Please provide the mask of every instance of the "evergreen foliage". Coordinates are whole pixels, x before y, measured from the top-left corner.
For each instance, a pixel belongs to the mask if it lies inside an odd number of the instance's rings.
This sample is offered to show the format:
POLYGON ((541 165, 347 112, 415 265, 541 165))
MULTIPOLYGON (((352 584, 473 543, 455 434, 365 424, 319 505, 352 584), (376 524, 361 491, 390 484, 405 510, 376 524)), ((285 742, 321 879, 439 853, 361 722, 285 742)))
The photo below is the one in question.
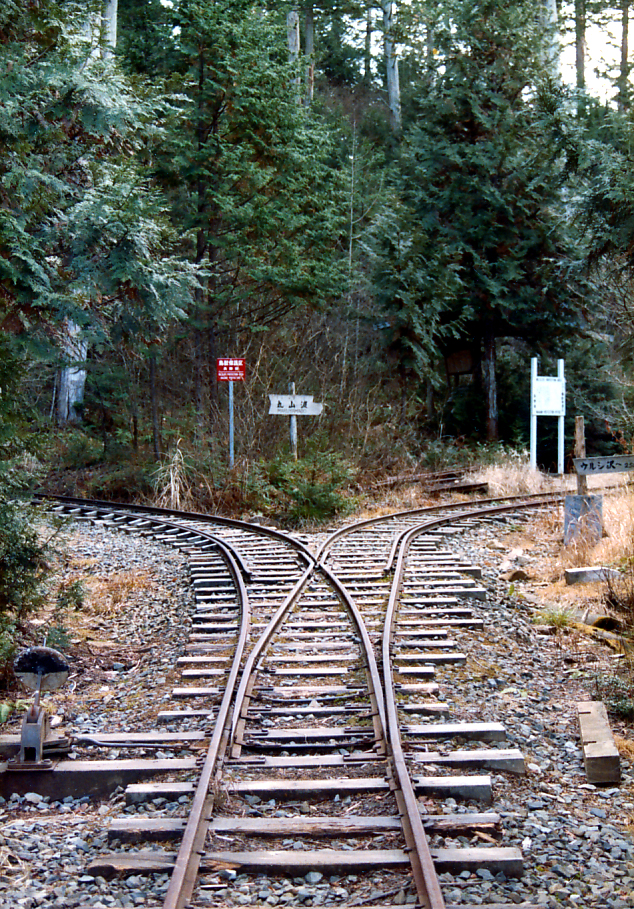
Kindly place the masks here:
POLYGON ((43 560, 44 550, 24 505, 24 494, 27 490, 25 475, 19 465, 24 449, 24 409, 19 389, 23 364, 8 339, 0 335, 0 674, 4 675, 8 664, 13 656, 16 644, 16 633, 28 612, 40 603, 45 572, 43 560))
POLYGON ((555 345, 578 328, 576 298, 582 284, 573 267, 577 253, 563 222, 560 173, 549 148, 548 128, 534 99, 541 74, 541 18, 531 2, 503 6, 491 1, 443 4, 444 15, 433 24, 436 53, 428 89, 413 101, 413 115, 397 160, 394 177, 396 203, 384 215, 376 230, 381 245, 376 278, 382 300, 393 315, 392 339, 403 366, 425 377, 437 358, 468 347, 477 363, 499 338, 520 337, 534 346, 555 345))
MULTIPOLYGON (((75 469, 107 465, 112 475, 92 478, 105 494, 130 495, 130 486, 149 491, 148 451, 158 460, 178 438, 213 475, 214 496, 223 484, 225 389, 214 386, 213 361, 223 354, 248 355, 250 373, 237 423, 251 457, 271 456, 285 444, 285 430, 260 419, 268 392, 298 381, 328 405, 316 425, 327 445, 372 461, 418 457, 429 435, 480 436, 497 396, 502 437, 520 443, 526 434, 526 377, 519 376, 531 353, 566 357, 586 417, 611 418, 613 388, 604 368, 611 334, 625 370, 632 346, 631 274, 634 263, 631 121, 583 95, 578 102, 545 77, 552 36, 544 35, 544 4, 416 0, 399 8, 394 35, 400 49, 404 134, 397 136, 388 128, 381 8, 350 0, 326 0, 300 8, 301 51, 309 51, 310 24, 315 26, 314 54, 289 64, 286 16, 293 6, 239 0, 119 0, 118 43, 114 57, 103 46, 102 0, 5 0, 0 14, 0 321, 42 365, 25 373, 42 420, 49 420, 50 395, 70 323, 90 345, 81 429, 70 432, 57 451, 75 469), (442 359, 461 353, 471 357, 475 375, 446 382, 442 359), (597 321, 597 292, 588 275, 603 286, 604 318, 597 321), (309 62, 315 62, 315 97, 307 91, 309 62), (376 353, 385 335, 389 355, 376 353), (375 243, 366 242, 369 221, 375 243)), ((621 21, 601 0, 574 5, 593 20, 621 21)), ((559 16, 565 44, 576 23, 559 16)), ((19 451, 16 420, 6 430, 19 451)), ((630 97, 619 73, 619 98, 630 97)))
POLYGON ((328 168, 329 136, 304 111, 291 87, 293 72, 285 63, 284 33, 266 13, 256 14, 250 2, 186 2, 180 3, 176 20, 180 30, 178 46, 174 48, 173 65, 187 91, 178 120, 162 150, 157 171, 170 196, 174 221, 184 227, 192 238, 189 256, 206 267, 204 306, 220 327, 258 329, 302 301, 317 305, 338 290, 336 251, 342 228, 337 222, 338 190, 333 172, 328 168))
POLYGON ((149 319, 156 322, 177 316, 191 293, 193 270, 172 254, 174 241, 157 196, 140 166, 141 153, 146 157, 160 133, 155 123, 163 108, 160 99, 148 100, 134 93, 113 67, 96 55, 80 28, 88 13, 85 3, 26 5, 10 31, 4 33, 0 42, 0 139, 5 151, 0 164, 0 307, 26 329, 48 326, 47 336, 53 340, 66 317, 98 336, 107 334, 114 323, 128 330, 149 319))

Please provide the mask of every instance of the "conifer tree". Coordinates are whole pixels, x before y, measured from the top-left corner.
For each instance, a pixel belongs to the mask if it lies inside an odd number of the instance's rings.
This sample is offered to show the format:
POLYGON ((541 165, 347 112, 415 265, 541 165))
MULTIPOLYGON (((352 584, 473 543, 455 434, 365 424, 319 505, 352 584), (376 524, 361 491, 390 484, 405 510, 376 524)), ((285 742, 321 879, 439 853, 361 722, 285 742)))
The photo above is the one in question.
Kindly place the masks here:
POLYGON ((395 332, 399 337, 401 363, 425 376, 438 358, 465 349, 480 368, 485 403, 487 439, 498 438, 496 350, 497 338, 520 337, 537 346, 544 337, 552 341, 575 328, 571 240, 562 223, 559 192, 560 174, 549 152, 549 139, 536 104, 537 86, 542 75, 544 30, 542 12, 529 2, 502 5, 494 0, 445 3, 434 25, 433 71, 427 89, 413 101, 413 118, 405 134, 394 177, 396 204, 384 214, 376 230, 380 243, 377 278, 381 298, 392 313, 395 332))
POLYGON ((5 153, 0 161, 0 305, 3 317, 63 348, 69 323, 82 340, 107 338, 115 325, 125 323, 128 334, 146 321, 164 321, 186 309, 194 281, 191 267, 173 255, 175 239, 162 209, 162 200, 150 184, 139 156, 147 155, 161 130, 155 122, 163 116, 163 104, 135 93, 116 67, 93 53, 93 47, 77 26, 87 14, 86 4, 68 0, 63 4, 44 2, 0 11, 0 137, 5 153))
POLYGON ((293 88, 294 71, 287 61, 285 22, 243 0, 238 3, 227 0, 181 0, 172 21, 179 34, 171 52, 169 65, 174 83, 179 82, 183 97, 167 141, 156 155, 156 177, 169 196, 173 223, 184 232, 183 252, 205 273, 190 313, 195 355, 195 399, 200 419, 207 409, 212 388, 209 364, 238 345, 241 333, 261 331, 298 305, 317 306, 341 290, 345 208, 336 173, 328 164, 331 142, 326 131, 302 104, 293 88))

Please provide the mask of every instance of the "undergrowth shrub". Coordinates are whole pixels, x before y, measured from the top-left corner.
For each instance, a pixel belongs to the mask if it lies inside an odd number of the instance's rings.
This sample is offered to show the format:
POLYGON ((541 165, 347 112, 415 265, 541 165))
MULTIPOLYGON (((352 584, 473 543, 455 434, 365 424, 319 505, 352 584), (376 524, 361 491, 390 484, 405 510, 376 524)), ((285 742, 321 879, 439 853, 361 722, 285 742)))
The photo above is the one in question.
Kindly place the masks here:
POLYGON ((612 712, 628 720, 634 719, 634 554, 630 553, 621 560, 621 571, 618 576, 611 573, 605 574, 603 599, 607 612, 618 620, 615 624, 618 629, 618 641, 621 657, 612 673, 604 674, 597 678, 597 687, 601 697, 612 712))
POLYGON ((73 470, 94 466, 103 461, 103 444, 99 441, 78 429, 73 428, 64 432, 60 440, 59 453, 62 466, 66 469, 73 470))
POLYGON ((354 499, 346 495, 352 480, 352 473, 350 468, 342 458, 335 453, 325 452, 313 454, 297 461, 279 456, 268 465, 268 481, 273 489, 282 494, 282 498, 272 496, 278 510, 276 516, 285 526, 297 526, 307 522, 318 522, 325 521, 335 516, 348 513, 354 506, 354 499), (284 510, 279 511, 280 504, 284 510))
POLYGON ((43 598, 43 584, 46 574, 43 545, 39 542, 36 531, 17 502, 9 500, 6 494, 0 494, 0 674, 6 677, 8 668, 16 649, 16 635, 28 613, 40 605, 43 598))

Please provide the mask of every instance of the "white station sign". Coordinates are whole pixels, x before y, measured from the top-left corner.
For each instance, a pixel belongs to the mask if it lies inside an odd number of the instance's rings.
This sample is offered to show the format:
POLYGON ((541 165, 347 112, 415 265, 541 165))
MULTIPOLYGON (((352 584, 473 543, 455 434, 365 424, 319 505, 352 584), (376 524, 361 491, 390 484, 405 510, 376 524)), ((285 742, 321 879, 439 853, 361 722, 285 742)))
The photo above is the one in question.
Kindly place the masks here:
POLYGON ((312 415, 320 415, 323 409, 323 404, 314 402, 313 397, 309 395, 269 394, 270 402, 269 414, 275 414, 289 416, 312 415))
POLYGON ((539 416, 565 416, 566 408, 566 394, 565 379, 558 377, 549 377, 537 376, 533 378, 532 389, 532 412, 539 416))

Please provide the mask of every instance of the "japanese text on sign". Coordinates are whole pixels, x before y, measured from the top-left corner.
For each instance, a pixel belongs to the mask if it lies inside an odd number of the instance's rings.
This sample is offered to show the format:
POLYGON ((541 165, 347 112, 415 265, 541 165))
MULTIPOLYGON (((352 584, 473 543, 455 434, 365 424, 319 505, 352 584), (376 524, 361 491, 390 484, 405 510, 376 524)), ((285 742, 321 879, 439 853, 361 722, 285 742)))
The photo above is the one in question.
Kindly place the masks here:
POLYGON ((580 475, 611 472, 624 472, 634 470, 634 456, 619 456, 609 457, 591 458, 587 457, 573 459, 576 472, 580 475))
POLYGON ((558 377, 548 377, 538 376, 533 379, 532 394, 532 409, 534 414, 540 415, 565 416, 565 380, 558 377))
POLYGON ((244 358, 217 358, 217 381, 244 381, 246 376, 246 362, 244 358))
POLYGON ((323 404, 315 403, 312 395, 277 395, 269 394, 270 404, 269 414, 288 415, 317 415, 321 414, 323 408, 323 404))

